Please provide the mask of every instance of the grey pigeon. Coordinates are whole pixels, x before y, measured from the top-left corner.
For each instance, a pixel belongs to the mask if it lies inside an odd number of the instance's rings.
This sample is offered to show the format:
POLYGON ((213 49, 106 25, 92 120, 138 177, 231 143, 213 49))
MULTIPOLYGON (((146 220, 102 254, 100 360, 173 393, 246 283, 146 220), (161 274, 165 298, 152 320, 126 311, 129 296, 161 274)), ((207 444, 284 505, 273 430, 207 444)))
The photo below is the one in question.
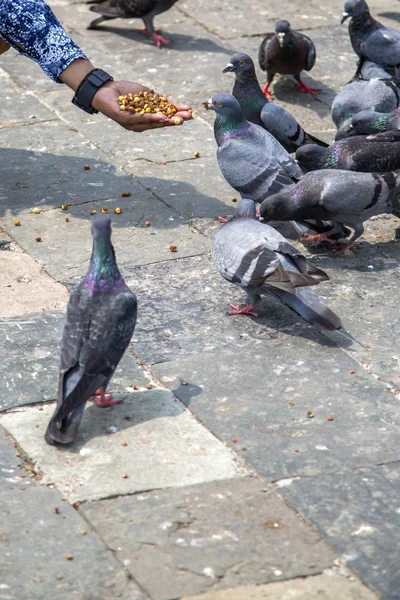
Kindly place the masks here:
POLYGON ((264 198, 299 179, 304 174, 300 168, 276 139, 264 129, 245 120, 238 101, 230 94, 221 91, 213 97, 207 104, 208 108, 215 111, 214 134, 218 146, 217 153, 218 164, 224 177, 231 186, 244 197, 250 198, 257 202, 261 202, 264 198))
POLYGON ((400 66, 400 32, 390 27, 384 25, 372 17, 370 13, 369 8, 365 0, 347 0, 344 5, 344 11, 341 22, 343 24, 346 19, 351 17, 349 28, 350 41, 355 52, 359 57, 358 73, 359 73, 365 60, 369 60, 384 67, 391 66, 397 67, 400 66))
POLYGON ((145 28, 143 32, 146 36, 151 37, 155 40, 158 47, 171 43, 171 40, 164 39, 160 32, 154 29, 153 20, 155 16, 167 11, 174 5, 177 0, 92 0, 87 4, 94 4, 90 8, 90 10, 98 13, 102 16, 92 21, 87 29, 95 29, 101 22, 116 18, 141 18, 145 24, 145 28))
POLYGON ((275 33, 267 34, 260 45, 259 52, 259 64, 262 70, 267 72, 267 82, 262 91, 266 96, 270 96, 269 88, 276 73, 293 75, 298 83, 297 87, 300 91, 314 95, 320 90, 308 87, 300 78, 301 71, 305 70, 310 71, 315 64, 316 56, 315 45, 309 37, 299 32, 291 30, 290 23, 286 20, 278 20, 275 26, 275 33))
POLYGON ((376 78, 385 79, 385 78, 389 79, 395 76, 395 69, 391 67, 383 68, 382 66, 370 61, 366 61, 362 64, 360 75, 361 79, 367 80, 376 78))
MULTIPOLYGON (((355 241, 364 231, 363 222, 375 215, 387 213, 400 217, 400 203, 398 198, 400 191, 400 171, 380 174, 376 173, 359 173, 342 170, 323 170, 308 173, 297 183, 266 199, 260 207, 260 213, 265 221, 280 221, 303 219, 320 219, 329 220, 341 226, 345 225, 353 229, 354 233, 348 242, 342 245, 342 251, 353 245, 355 241)), ((321 241, 330 241, 330 234, 321 235, 321 241)))
POLYGON ((111 219, 105 215, 96 215, 92 220, 93 249, 88 271, 81 282, 71 295, 68 305, 61 345, 61 357, 58 395, 56 408, 47 428, 45 438, 48 444, 58 443, 65 444, 72 442, 80 424, 86 403, 97 391, 101 398, 95 401, 101 406, 111 406, 120 402, 104 395, 108 384, 132 337, 136 323, 137 309, 136 297, 126 285, 118 269, 111 240, 111 219))
POLYGON ((316 143, 325 147, 329 145, 310 134, 303 129, 289 111, 282 107, 268 101, 261 89, 258 82, 253 61, 250 56, 244 53, 234 53, 223 72, 235 72, 235 81, 232 94, 239 102, 243 115, 246 120, 263 127, 276 138, 289 153, 294 152, 303 144, 316 143))
POLYGON ((340 139, 346 137, 347 129, 354 115, 365 110, 372 110, 380 112, 390 112, 399 106, 400 102, 400 90, 396 84, 397 78, 378 79, 374 78, 367 81, 362 80, 349 83, 337 94, 333 101, 331 109, 331 116, 338 130, 336 139, 340 139))
POLYGON ((309 287, 329 278, 325 272, 315 267, 275 229, 257 221, 254 201, 247 199, 240 199, 234 217, 220 228, 212 243, 212 256, 215 264, 220 273, 226 280, 243 288, 247 295, 247 305, 243 308, 231 304, 232 311, 227 314, 244 314, 257 316, 256 307, 260 304, 262 296, 270 294, 285 302, 309 323, 321 330, 336 330, 342 326, 339 317, 329 309, 309 287))
POLYGON ((296 161, 305 172, 322 169, 336 169, 366 172, 388 172, 400 168, 400 131, 388 131, 377 135, 348 137, 335 142, 326 149, 316 145, 307 145, 298 149, 296 153, 296 161))
POLYGON ((362 135, 366 135, 378 133, 395 130, 400 130, 400 107, 389 113, 383 113, 371 111, 363 111, 356 114, 353 118, 347 130, 347 136, 362 135))

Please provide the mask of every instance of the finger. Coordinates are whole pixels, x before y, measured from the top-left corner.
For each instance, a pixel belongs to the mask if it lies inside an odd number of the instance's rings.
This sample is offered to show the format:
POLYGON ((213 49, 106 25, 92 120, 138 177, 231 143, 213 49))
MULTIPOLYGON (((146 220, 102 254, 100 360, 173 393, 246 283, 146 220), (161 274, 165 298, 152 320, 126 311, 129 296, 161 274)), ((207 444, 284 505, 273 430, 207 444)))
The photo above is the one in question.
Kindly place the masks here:
POLYGON ((184 120, 188 120, 193 119, 193 116, 191 112, 185 111, 177 111, 179 112, 175 113, 174 117, 176 117, 180 118, 184 120))
POLYGON ((166 121, 168 122, 163 122, 148 124, 138 124, 127 126, 126 124, 125 128, 128 130, 136 132, 141 132, 146 131, 152 129, 164 128, 165 127, 174 126, 176 125, 172 122, 166 121))
POLYGON ((178 112, 191 110, 191 107, 189 105, 185 105, 181 104, 183 105, 176 105, 176 106, 178 112))

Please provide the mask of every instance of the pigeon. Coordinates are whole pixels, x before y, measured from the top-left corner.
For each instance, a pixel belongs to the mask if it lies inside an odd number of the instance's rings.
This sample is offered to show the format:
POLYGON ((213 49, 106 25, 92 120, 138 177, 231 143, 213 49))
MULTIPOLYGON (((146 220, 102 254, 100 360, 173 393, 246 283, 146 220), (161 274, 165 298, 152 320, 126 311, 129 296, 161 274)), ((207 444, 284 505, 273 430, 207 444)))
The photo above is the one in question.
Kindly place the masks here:
MULTIPOLYGON (((350 240, 341 245, 341 251, 345 250, 353 245, 355 241, 364 231, 363 222, 375 215, 386 213, 400 216, 400 171, 387 173, 359 173, 343 170, 333 170, 325 169, 317 172, 315 171, 305 174, 301 181, 264 200, 260 208, 260 213, 265 222, 273 220, 322 219, 330 220, 339 226, 344 225, 353 229, 354 233, 350 240)), ((320 241, 333 241, 328 233, 320 235, 320 241)))
POLYGON ((306 132, 286 109, 268 101, 260 87, 256 75, 254 63, 250 56, 244 53, 235 53, 222 72, 235 72, 235 83, 231 94, 237 99, 241 107, 244 118, 253 123, 264 127, 283 145, 288 152, 292 152, 305 143, 317 143, 323 146, 329 145, 306 132))
POLYGON ((400 130, 400 108, 398 108, 389 113, 383 113, 372 111, 363 111, 356 114, 353 118, 347 130, 347 135, 349 136, 375 134, 378 133, 395 130, 400 130))
POLYGON ((80 424, 86 403, 92 395, 100 395, 96 402, 101 407, 111 406, 121 402, 105 395, 109 382, 131 339, 135 328, 137 313, 137 302, 135 296, 126 285, 117 266, 113 247, 111 241, 111 219, 106 215, 101 214, 92 218, 93 249, 88 271, 81 282, 71 295, 68 305, 61 345, 61 354, 58 396, 56 408, 45 433, 46 442, 52 445, 56 443, 65 444, 72 442, 80 424))
POLYGON ((258 316, 256 309, 263 295, 271 294, 290 306, 304 319, 318 329, 332 331, 341 328, 340 318, 328 308, 309 287, 329 279, 325 272, 315 267, 273 227, 264 224, 257 220, 254 201, 243 197, 239 202, 235 214, 217 233, 212 244, 212 257, 216 267, 225 279, 242 287, 247 295, 247 304, 243 308, 230 304, 232 310, 227 314, 234 315, 240 314, 258 316))
POLYGON ((153 20, 155 16, 167 11, 174 5, 177 0, 92 0, 87 4, 94 4, 90 8, 90 10, 98 13, 102 16, 94 20, 89 24, 88 29, 96 29, 99 24, 104 21, 116 18, 141 18, 146 26, 143 32, 147 37, 151 37, 155 40, 158 47, 170 44, 171 40, 165 39, 158 31, 154 29, 153 20))
POLYGON ((400 102, 400 90, 396 84, 397 79, 389 78, 384 79, 380 78, 375 78, 367 81, 360 80, 349 83, 337 94, 333 101, 331 109, 331 116, 338 130, 336 139, 340 139, 347 136, 347 129, 354 115, 365 110, 372 110, 380 112, 390 112, 399 106, 400 102))
POLYGON ((395 76, 395 69, 391 67, 387 67, 385 70, 382 66, 370 61, 365 61, 361 67, 360 78, 364 80, 367 80, 375 78, 385 79, 389 79, 395 76))
POLYGON ((314 96, 319 90, 307 86, 301 79, 300 74, 303 69, 310 71, 315 64, 316 56, 316 50, 314 44, 310 38, 302 33, 291 30, 290 23, 286 20, 278 20, 275 26, 275 33, 271 33, 266 35, 261 44, 259 50, 259 64, 262 70, 267 72, 267 82, 262 91, 267 97, 270 96, 269 88, 276 73, 293 75, 298 83, 297 87, 301 92, 308 93, 314 96))
POLYGON ((384 67, 393 66, 397 69, 400 65, 400 32, 390 27, 387 27, 372 17, 369 11, 369 8, 365 0, 346 0, 344 7, 344 12, 341 21, 341 25, 345 22, 347 18, 351 17, 349 28, 350 39, 353 49, 359 58, 359 63, 356 75, 360 72, 365 60, 368 60, 384 67))
POLYGON ((275 138, 264 129, 245 120, 239 102, 230 94, 221 91, 205 104, 207 108, 215 111, 214 134, 218 146, 217 153, 217 160, 222 173, 229 184, 243 197, 251 198, 256 202, 260 202, 269 195, 278 191, 284 186, 299 180, 304 175, 302 171, 289 154, 275 138))
POLYGON ((252 123, 263 127, 276 138, 289 153, 294 152, 301 146, 305 144, 314 143, 327 147, 328 144, 305 132, 289 111, 282 107, 268 101, 260 87, 256 75, 254 63, 250 56, 244 53, 235 53, 222 72, 235 72, 235 81, 232 94, 239 102, 244 118, 252 123))
POLYGON ((298 149, 296 153, 296 160, 304 172, 322 169, 335 169, 357 171, 370 173, 375 172, 388 172, 400 168, 400 131, 388 131, 377 135, 348 137, 335 142, 326 149, 316 145, 306 145, 298 149))

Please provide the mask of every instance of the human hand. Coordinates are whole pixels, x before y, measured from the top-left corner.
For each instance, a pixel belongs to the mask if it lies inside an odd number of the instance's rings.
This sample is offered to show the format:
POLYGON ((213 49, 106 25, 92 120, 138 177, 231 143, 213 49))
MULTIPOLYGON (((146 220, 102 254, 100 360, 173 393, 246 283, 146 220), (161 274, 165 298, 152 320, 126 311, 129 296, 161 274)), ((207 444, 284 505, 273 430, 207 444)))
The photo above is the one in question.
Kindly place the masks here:
POLYGON ((177 125, 181 125, 184 121, 192 119, 192 114, 189 106, 183 105, 177 105, 178 111, 171 117, 157 113, 147 113, 141 116, 137 113, 126 111, 121 111, 118 102, 118 97, 129 93, 133 94, 146 91, 151 92, 150 88, 146 87, 134 82, 126 81, 110 81, 99 88, 92 100, 91 104, 94 108, 126 129, 137 132, 142 132, 146 130, 177 125))

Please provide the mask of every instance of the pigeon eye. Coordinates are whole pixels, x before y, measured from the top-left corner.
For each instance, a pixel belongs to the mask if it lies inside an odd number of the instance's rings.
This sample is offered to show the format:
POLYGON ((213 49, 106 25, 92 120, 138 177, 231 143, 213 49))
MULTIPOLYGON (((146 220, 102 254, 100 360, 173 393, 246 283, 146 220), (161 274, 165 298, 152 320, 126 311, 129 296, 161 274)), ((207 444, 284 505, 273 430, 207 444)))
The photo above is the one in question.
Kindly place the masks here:
POLYGON ((269 207, 267 212, 270 214, 272 214, 274 211, 273 207, 269 207))
POLYGON ((244 65, 244 60, 241 60, 239 64, 242 65, 244 65))
POLYGON ((308 158, 308 154, 306 153, 304 153, 303 156, 304 159, 307 159, 308 158))
POLYGON ((222 104, 219 102, 214 103, 217 105, 215 106, 222 107, 222 104))
POLYGON ((355 122, 355 125, 361 125, 361 120, 360 122, 359 120, 355 122))

